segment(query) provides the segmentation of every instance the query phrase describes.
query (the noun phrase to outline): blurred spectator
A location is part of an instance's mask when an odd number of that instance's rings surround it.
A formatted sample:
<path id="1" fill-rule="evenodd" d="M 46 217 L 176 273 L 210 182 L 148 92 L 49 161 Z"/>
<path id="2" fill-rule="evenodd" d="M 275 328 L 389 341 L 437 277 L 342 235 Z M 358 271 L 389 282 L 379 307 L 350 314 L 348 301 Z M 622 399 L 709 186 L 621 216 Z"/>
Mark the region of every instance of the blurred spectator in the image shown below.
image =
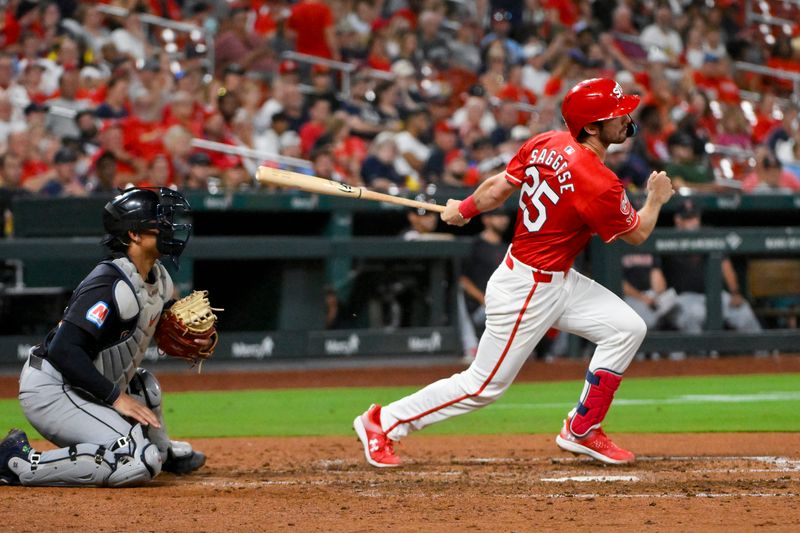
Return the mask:
<path id="1" fill-rule="evenodd" d="M 486 71 L 480 75 L 480 83 L 489 95 L 496 95 L 505 84 L 507 80 L 507 71 L 509 64 L 508 53 L 500 41 L 494 41 L 488 45 L 486 52 Z"/>
<path id="2" fill-rule="evenodd" d="M 140 187 L 166 187 L 172 184 L 172 181 L 169 162 L 166 155 L 160 153 L 154 155 L 149 161 L 143 178 L 135 184 Z"/>
<path id="3" fill-rule="evenodd" d="M 516 107 L 515 102 L 506 100 L 500 102 L 495 111 L 496 121 L 496 127 L 491 133 L 489 137 L 493 144 L 498 145 L 510 139 L 512 128 L 518 124 L 518 113 Z"/>
<path id="4" fill-rule="evenodd" d="M 213 174 L 213 169 L 210 157 L 205 152 L 195 152 L 189 156 L 188 160 L 189 166 L 189 172 L 183 184 L 184 188 L 192 190 L 207 191 L 209 186 L 209 181 Z"/>
<path id="5" fill-rule="evenodd" d="M 491 13 L 490 20 L 490 31 L 481 41 L 481 46 L 485 49 L 489 47 L 492 43 L 497 42 L 503 47 L 510 63 L 519 63 L 524 59 L 522 48 L 519 43 L 510 37 L 513 16 L 512 12 L 504 9 L 496 9 Z"/>
<path id="6" fill-rule="evenodd" d="M 98 135 L 99 131 L 98 124 L 93 111 L 89 109 L 85 109 L 77 112 L 74 119 L 79 133 L 77 138 L 79 143 L 81 152 L 91 155 L 98 149 L 99 145 Z"/>
<path id="7" fill-rule="evenodd" d="M 668 138 L 669 157 L 665 170 L 672 180 L 674 187 L 689 187 L 696 190 L 711 190 L 714 180 L 714 175 L 707 163 L 695 155 L 693 142 L 690 136 L 683 132 L 679 131 L 674 133 Z"/>
<path id="8" fill-rule="evenodd" d="M 484 91 L 481 87 L 480 89 L 471 89 L 471 93 L 466 99 L 464 105 L 453 114 L 452 123 L 458 130 L 459 137 L 463 144 L 470 145 L 476 140 L 490 134 L 496 128 L 496 121 L 490 109 L 489 104 Z"/>
<path id="9" fill-rule="evenodd" d="M 278 154 L 281 148 L 280 143 L 280 136 L 289 129 L 289 121 L 287 116 L 282 111 L 274 114 L 271 119 L 271 127 L 262 134 L 256 134 L 254 138 L 255 148 L 267 154 Z"/>
<path id="10" fill-rule="evenodd" d="M 80 134 L 74 119 L 75 113 L 90 107 L 90 102 L 77 98 L 79 86 L 80 73 L 76 68 L 64 70 L 59 81 L 59 92 L 58 96 L 47 101 L 49 109 L 47 120 L 47 130 L 57 137 L 76 136 Z"/>
<path id="11" fill-rule="evenodd" d="M 463 149 L 456 148 L 448 152 L 445 156 L 444 162 L 445 166 L 443 175 L 441 179 L 441 183 L 448 186 L 457 187 L 473 187 L 478 184 L 480 178 L 480 174 L 475 166 L 470 166 L 467 155 Z"/>
<path id="12" fill-rule="evenodd" d="M 302 157 L 301 146 L 301 140 L 296 131 L 289 129 L 280 135 L 280 154 L 289 157 L 300 158 Z"/>
<path id="13" fill-rule="evenodd" d="M 448 40 L 449 54 L 453 65 L 477 74 L 481 68 L 482 64 L 481 52 L 480 47 L 475 44 L 480 30 L 478 23 L 471 18 L 461 21 L 456 32 L 455 39 Z"/>
<path id="14" fill-rule="evenodd" d="M 368 140 L 372 139 L 383 130 L 380 116 L 367 99 L 367 95 L 374 98 L 374 94 L 371 90 L 371 80 L 364 73 L 356 73 L 352 79 L 351 93 L 352 97 L 349 101 L 343 103 L 342 109 L 347 113 L 349 124 L 354 135 L 356 135 Z"/>
<path id="15" fill-rule="evenodd" d="M 715 143 L 722 146 L 739 149 L 743 151 L 749 151 L 752 147 L 752 133 L 750 125 L 744 115 L 739 105 L 722 105 L 722 118 L 719 124 L 719 129 L 714 139 Z"/>
<path id="16" fill-rule="evenodd" d="M 8 94 L 5 90 L 0 90 L 0 153 L 4 152 L 8 136 L 13 129 L 25 128 L 25 123 L 19 113 L 16 113 Z"/>
<path id="17" fill-rule="evenodd" d="M 339 109 L 340 103 L 336 93 L 334 82 L 335 73 L 327 66 L 319 64 L 315 64 L 311 69 L 311 85 L 312 89 L 311 96 L 307 105 L 310 106 L 311 102 L 320 99 L 328 100 L 331 111 L 334 112 Z"/>
<path id="18" fill-rule="evenodd" d="M 105 25 L 105 15 L 99 10 L 97 5 L 93 5 L 88 3 L 80 3 L 73 19 L 68 19 L 64 21 L 65 25 L 76 38 L 83 43 L 86 48 L 84 56 L 88 56 L 88 62 L 93 62 L 102 56 L 102 47 L 110 38 L 110 31 Z"/>
<path id="19" fill-rule="evenodd" d="M 784 169 L 792 173 L 796 178 L 800 179 L 800 126 L 796 109 L 793 114 L 788 114 L 784 122 L 789 124 L 792 129 L 788 130 L 789 134 L 785 139 L 778 135 L 776 136 L 775 147 L 775 153 L 778 159 L 782 164 Z"/>
<path id="20" fill-rule="evenodd" d="M 93 156 L 95 163 L 101 155 L 108 152 L 114 155 L 117 164 L 116 173 L 120 179 L 129 180 L 136 175 L 140 174 L 144 167 L 144 162 L 136 157 L 126 146 L 124 140 L 124 134 L 121 122 L 112 120 L 104 123 L 99 134 L 100 148 Z"/>
<path id="21" fill-rule="evenodd" d="M 683 42 L 680 35 L 675 29 L 673 15 L 671 8 L 665 4 L 656 9 L 653 23 L 644 27 L 640 36 L 640 40 L 645 49 L 649 49 L 653 47 L 658 48 L 666 54 L 669 60 L 669 67 L 679 67 L 679 59 L 683 51 Z"/>
<path id="22" fill-rule="evenodd" d="M 426 183 L 440 183 L 445 173 L 445 163 L 446 155 L 457 148 L 457 138 L 455 129 L 446 121 L 439 121 L 434 128 L 433 144 L 428 158 L 422 170 L 422 177 Z"/>
<path id="23" fill-rule="evenodd" d="M 12 153 L 6 153 L 0 157 L 0 187 L 7 189 L 16 190 L 20 187 L 22 175 L 22 161 L 19 157 Z"/>
<path id="24" fill-rule="evenodd" d="M 219 76 L 223 72 L 225 65 L 234 62 L 244 69 L 266 73 L 274 68 L 273 52 L 265 39 L 252 31 L 248 27 L 248 15 L 249 7 L 242 1 L 232 5 L 226 24 L 216 38 L 215 43 L 215 59 Z"/>
<path id="25" fill-rule="evenodd" d="M 619 3 L 612 13 L 612 20 L 611 33 L 614 39 L 614 46 L 623 54 L 627 57 L 633 60 L 644 60 L 647 56 L 647 50 L 639 43 L 640 39 L 639 32 L 634 23 L 633 16 L 633 12 L 629 6 L 624 3 Z"/>
<path id="26" fill-rule="evenodd" d="M 416 70 L 412 63 L 403 59 L 395 62 L 391 68 L 391 72 L 396 75 L 395 82 L 397 89 L 397 104 L 401 114 L 410 110 L 422 107 L 423 99 L 419 92 L 416 77 Z"/>
<path id="27" fill-rule="evenodd" d="M 373 108 L 383 126 L 383 130 L 399 131 L 402 127 L 402 123 L 400 113 L 397 104 L 399 92 L 396 84 L 392 81 L 385 81 L 378 84 L 375 89 L 374 94 Z"/>
<path id="28" fill-rule="evenodd" d="M 750 173 L 746 175 L 742 181 L 742 189 L 744 193 L 767 194 L 791 194 L 800 191 L 800 179 L 784 169 L 779 160 L 765 147 L 760 147 L 756 154 L 756 164 Z"/>
<path id="29" fill-rule="evenodd" d="M 26 188 L 40 193 L 45 196 L 57 197 L 60 196 L 85 196 L 87 192 L 76 171 L 76 165 L 78 158 L 76 153 L 66 148 L 62 148 L 56 153 L 53 161 L 54 165 L 52 173 L 44 174 L 34 179 L 29 180 L 26 184 Z"/>
<path id="30" fill-rule="evenodd" d="M 223 169 L 221 178 L 222 184 L 226 192 L 233 192 L 251 189 L 253 180 L 252 176 L 242 164 L 236 164 L 236 165 Z"/>
<path id="31" fill-rule="evenodd" d="M 524 61 L 521 73 L 521 84 L 537 95 L 543 95 L 547 83 L 551 76 L 551 72 L 546 68 L 548 63 L 555 55 L 561 51 L 564 44 L 565 38 L 565 34 L 560 34 L 548 45 L 536 40 L 532 40 L 526 43 L 522 50 Z"/>
<path id="32" fill-rule="evenodd" d="M 291 8 L 291 14 L 288 19 L 286 27 L 294 34 L 296 52 L 337 60 L 341 59 L 334 23 L 332 10 L 326 3 L 320 0 L 302 0 Z"/>
<path id="33" fill-rule="evenodd" d="M 405 120 L 405 128 L 393 137 L 398 151 L 398 156 L 395 161 L 395 168 L 400 176 L 405 176 L 413 183 L 421 186 L 421 172 L 430 155 L 430 149 L 423 138 L 430 126 L 430 120 L 427 111 L 422 109 L 417 109 L 409 112 Z M 407 182 L 408 187 L 413 190 L 415 188 Z"/>
<path id="34" fill-rule="evenodd" d="M 402 60 L 409 62 L 412 65 L 416 72 L 420 71 L 426 62 L 424 52 L 419 47 L 419 38 L 417 34 L 408 30 L 404 30 L 398 37 L 399 41 L 397 44 L 397 53 L 391 51 L 391 43 L 390 41 L 388 54 L 396 62 Z"/>
<path id="35" fill-rule="evenodd" d="M 429 10 L 420 12 L 417 29 L 418 39 L 418 48 L 424 53 L 424 58 L 428 61 L 434 61 L 448 58 L 448 40 L 443 33 L 441 27 L 443 19 L 440 12 Z"/>
<path id="36" fill-rule="evenodd" d="M 334 157 L 330 150 L 325 146 L 314 151 L 310 157 L 313 167 L 313 175 L 319 177 L 330 180 L 347 183 L 346 178 L 336 171 Z M 357 185 L 351 181 L 349 185 Z"/>
<path id="37" fill-rule="evenodd" d="M 135 60 L 144 61 L 150 54 L 150 47 L 144 26 L 141 20 L 140 16 L 145 10 L 139 5 L 133 8 L 126 16 L 122 18 L 122 26 L 112 31 L 110 35 L 110 41 L 121 54 L 126 55 Z"/>
<path id="38" fill-rule="evenodd" d="M 202 133 L 206 115 L 202 107 L 195 103 L 194 99 L 190 93 L 183 91 L 177 91 L 173 96 L 171 102 L 165 107 L 163 122 L 164 127 L 168 128 L 175 125 L 181 126 L 186 129 L 194 135 L 199 137 Z"/>
<path id="39" fill-rule="evenodd" d="M 683 254 L 662 256 L 662 269 L 668 285 L 677 291 L 677 308 L 674 317 L 674 324 L 681 332 L 698 333 L 702 331 L 706 316 L 705 273 L 705 257 L 701 254 Z M 761 331 L 761 327 L 750 306 L 743 296 L 736 272 L 729 258 L 724 258 L 722 262 L 722 277 L 727 291 L 722 291 L 722 317 L 726 325 L 739 331 L 754 332 Z M 685 200 L 674 217 L 676 229 L 684 231 L 698 231 L 701 226 L 701 213 L 691 200 Z"/>
<path id="40" fill-rule="evenodd" d="M 363 139 L 352 134 L 347 118 L 346 113 L 340 111 L 335 114 L 329 122 L 327 130 L 317 141 L 314 147 L 328 146 L 334 157 L 335 166 L 338 172 L 342 174 L 347 182 L 361 184 L 361 167 L 368 154 L 368 145 Z"/>
<path id="41" fill-rule="evenodd" d="M 613 144 L 609 146 L 606 152 L 605 164 L 619 177 L 627 189 L 632 190 L 644 190 L 651 171 L 651 169 L 645 160 L 638 154 L 631 150 L 633 144 L 630 139 L 625 142 L 620 144 Z"/>
<path id="42" fill-rule="evenodd" d="M 112 77 L 108 83 L 108 88 L 105 99 L 95 110 L 95 116 L 101 119 L 120 119 L 126 117 L 130 114 L 129 109 L 128 95 L 129 83 L 127 78 L 123 77 Z"/>
<path id="43" fill-rule="evenodd" d="M 117 179 L 117 161 L 115 156 L 110 152 L 105 152 L 96 159 L 93 169 L 89 174 L 87 181 L 87 191 L 93 194 L 105 194 L 117 191 L 125 186 Z"/>
<path id="44" fill-rule="evenodd" d="M 703 66 L 698 70 L 689 71 L 684 79 L 688 87 L 693 87 L 705 92 L 709 99 L 737 105 L 740 101 L 739 89 L 730 74 L 728 61 L 715 54 L 706 52 L 704 56 Z"/>
<path id="45" fill-rule="evenodd" d="M 300 128 L 299 133 L 301 140 L 301 146 L 303 155 L 308 157 L 317 141 L 325 132 L 331 117 L 331 109 L 329 100 L 322 98 L 317 98 L 311 102 L 309 109 L 309 120 Z"/>
<path id="46" fill-rule="evenodd" d="M 47 105 L 39 104 L 34 102 L 27 105 L 24 110 L 25 121 L 29 129 L 33 129 L 42 130 L 46 129 L 47 114 L 49 109 Z M 0 104 L 3 102 L 0 98 Z"/>
<path id="47" fill-rule="evenodd" d="M 373 189 L 386 192 L 399 189 L 405 187 L 405 178 L 396 172 L 394 163 L 398 156 L 397 150 L 392 133 L 377 137 L 371 146 L 370 152 L 361 167 L 361 177 L 365 185 Z"/>

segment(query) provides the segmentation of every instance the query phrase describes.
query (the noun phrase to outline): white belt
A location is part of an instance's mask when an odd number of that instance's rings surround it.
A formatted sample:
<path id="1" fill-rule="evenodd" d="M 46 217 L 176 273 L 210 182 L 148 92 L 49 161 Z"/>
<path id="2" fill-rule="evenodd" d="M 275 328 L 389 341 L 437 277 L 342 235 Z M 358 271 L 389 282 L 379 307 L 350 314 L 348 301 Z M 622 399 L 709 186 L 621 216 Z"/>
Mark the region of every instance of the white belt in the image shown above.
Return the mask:
<path id="1" fill-rule="evenodd" d="M 548 271 L 535 268 L 528 265 L 520 261 L 512 255 L 510 251 L 506 254 L 505 263 L 509 269 L 527 273 L 526 275 L 530 275 L 536 282 L 543 283 L 552 283 L 550 282 L 562 283 L 567 275 L 568 271 Z"/>

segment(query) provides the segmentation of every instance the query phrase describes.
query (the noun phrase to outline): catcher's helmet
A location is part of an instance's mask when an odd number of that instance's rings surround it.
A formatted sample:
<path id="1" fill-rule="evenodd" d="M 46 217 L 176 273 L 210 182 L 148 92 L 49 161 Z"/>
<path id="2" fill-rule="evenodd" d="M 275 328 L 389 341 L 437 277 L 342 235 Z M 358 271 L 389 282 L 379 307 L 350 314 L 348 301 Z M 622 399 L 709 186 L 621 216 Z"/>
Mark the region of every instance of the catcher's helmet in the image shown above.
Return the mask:
<path id="1" fill-rule="evenodd" d="M 130 243 L 128 232 L 140 233 L 150 230 L 158 230 L 157 247 L 162 255 L 169 256 L 177 268 L 178 259 L 189 239 L 192 225 L 187 223 L 175 223 L 175 217 L 190 212 L 190 205 L 179 192 L 166 188 L 140 188 L 134 187 L 123 191 L 105 205 L 103 216 L 103 224 L 106 234 L 101 243 L 114 251 L 125 251 Z"/>
<path id="2" fill-rule="evenodd" d="M 619 84 L 612 79 L 602 78 L 595 78 L 582 81 L 573 87 L 566 95 L 562 104 L 562 114 L 565 122 L 572 136 L 577 138 L 585 125 L 601 120 L 606 120 L 626 115 L 632 112 L 639 105 L 640 97 L 636 95 L 624 95 Z M 629 136 L 635 135 L 635 124 L 628 132 Z"/>

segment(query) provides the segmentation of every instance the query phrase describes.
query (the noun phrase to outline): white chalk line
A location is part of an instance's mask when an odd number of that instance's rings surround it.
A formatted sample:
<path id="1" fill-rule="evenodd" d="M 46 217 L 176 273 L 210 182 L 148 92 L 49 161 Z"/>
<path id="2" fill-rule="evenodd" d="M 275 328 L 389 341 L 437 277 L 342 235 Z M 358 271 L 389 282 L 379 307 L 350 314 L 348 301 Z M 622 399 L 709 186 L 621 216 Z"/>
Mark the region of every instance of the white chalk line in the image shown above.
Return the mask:
<path id="1" fill-rule="evenodd" d="M 613 475 L 597 475 L 593 476 L 587 475 L 582 476 L 571 476 L 548 478 L 540 478 L 540 481 L 545 482 L 557 483 L 574 482 L 601 482 L 605 483 L 612 482 L 637 482 L 641 479 L 637 476 Z"/>
<path id="2" fill-rule="evenodd" d="M 524 499 L 672 499 L 692 499 L 743 498 L 793 498 L 800 497 L 800 493 L 792 492 L 786 493 L 742 492 L 702 493 L 640 493 L 632 494 L 570 493 L 536 493 L 512 494 L 503 496 Z M 314 480 L 308 481 L 286 480 L 242 481 L 234 481 L 222 479 L 206 479 L 186 483 L 186 485 L 196 485 L 217 488 L 240 489 L 255 489 L 273 486 L 331 486 L 339 483 L 334 480 Z M 374 489 L 377 483 L 371 483 L 372 488 L 360 490 L 355 488 L 354 495 L 361 497 L 376 498 L 392 496 L 396 493 Z M 420 492 L 416 496 L 428 499 L 439 497 L 443 495 Z M 403 497 L 415 496 L 404 492 Z"/>
<path id="3" fill-rule="evenodd" d="M 677 404 L 712 403 L 742 403 L 765 402 L 800 401 L 800 391 L 779 391 L 777 392 L 769 392 L 749 394 L 690 394 L 667 398 L 626 399 L 622 398 L 616 399 L 613 404 L 615 407 L 653 405 Z M 496 409 L 538 409 L 569 408 L 574 407 L 575 402 L 529 403 L 519 403 L 499 402 L 492 407 Z"/>

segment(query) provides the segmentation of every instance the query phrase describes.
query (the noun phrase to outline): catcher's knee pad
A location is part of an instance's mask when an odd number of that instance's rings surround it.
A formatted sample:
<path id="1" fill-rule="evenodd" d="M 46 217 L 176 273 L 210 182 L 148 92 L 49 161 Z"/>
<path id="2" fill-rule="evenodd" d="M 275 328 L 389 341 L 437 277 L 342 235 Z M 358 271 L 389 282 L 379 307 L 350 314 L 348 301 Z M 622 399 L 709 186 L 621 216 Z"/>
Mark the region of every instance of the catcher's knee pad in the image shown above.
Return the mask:
<path id="1" fill-rule="evenodd" d="M 155 375 L 143 368 L 137 368 L 136 373 L 133 377 L 128 387 L 128 391 L 130 395 L 139 397 L 144 399 L 145 403 L 150 409 L 155 410 L 160 409 L 162 400 L 162 393 L 160 384 Z"/>
<path id="2" fill-rule="evenodd" d="M 575 436 L 580 437 L 584 436 L 599 425 L 605 417 L 613 399 L 614 395 L 622 380 L 622 376 L 606 369 L 598 369 L 593 372 L 587 370 L 586 380 L 581 398 L 576 407 L 569 416 L 569 429 Z"/>
<path id="3" fill-rule="evenodd" d="M 162 460 L 158 448 L 144 437 L 141 425 L 137 424 L 132 429 L 128 436 L 120 438 L 112 449 L 114 455 L 116 459 L 115 466 L 107 481 L 108 486 L 116 487 L 130 485 L 145 482 L 154 478 L 161 472 Z"/>

